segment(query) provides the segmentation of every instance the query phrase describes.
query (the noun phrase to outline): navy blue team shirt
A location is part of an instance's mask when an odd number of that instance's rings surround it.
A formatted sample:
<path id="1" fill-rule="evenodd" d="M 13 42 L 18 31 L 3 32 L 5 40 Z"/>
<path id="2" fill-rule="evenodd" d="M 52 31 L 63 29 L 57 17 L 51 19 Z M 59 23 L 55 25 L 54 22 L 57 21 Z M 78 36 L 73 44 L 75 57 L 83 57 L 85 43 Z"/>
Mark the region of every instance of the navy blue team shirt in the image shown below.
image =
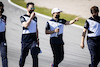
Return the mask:
<path id="1" fill-rule="evenodd" d="M 59 34 L 61 35 L 58 35 L 58 37 L 51 37 L 50 40 L 50 44 L 57 44 L 64 45 L 63 38 L 63 34 Z M 57 21 L 53 19 L 49 20 L 52 21 L 56 23 L 60 23 L 65 24 L 66 22 L 66 20 L 64 19 L 60 19 Z M 46 30 L 50 30 L 50 26 L 48 22 L 47 22 L 46 26 Z M 61 21 L 63 22 L 58 22 Z"/>
<path id="2" fill-rule="evenodd" d="M 21 42 L 28 43 L 32 43 L 33 41 L 37 41 L 37 38 L 36 33 L 31 33 L 27 34 L 22 34 L 22 38 Z M 20 18 L 21 23 L 25 22 L 26 21 L 24 17 L 22 15 Z M 34 17 L 33 19 L 36 23 L 37 21 L 37 17 Z M 23 27 L 23 30 L 28 29 L 28 28 Z M 27 15 L 27 14 L 23 15 L 29 17 L 31 17 Z"/>

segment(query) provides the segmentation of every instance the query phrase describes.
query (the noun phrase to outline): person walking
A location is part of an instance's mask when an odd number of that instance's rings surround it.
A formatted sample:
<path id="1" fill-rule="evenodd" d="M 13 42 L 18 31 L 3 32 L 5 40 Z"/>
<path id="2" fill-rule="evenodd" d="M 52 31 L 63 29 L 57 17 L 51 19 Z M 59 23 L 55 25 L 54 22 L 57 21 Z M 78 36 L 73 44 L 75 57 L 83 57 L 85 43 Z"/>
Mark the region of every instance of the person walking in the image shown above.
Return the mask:
<path id="1" fill-rule="evenodd" d="M 91 64 L 89 64 L 89 67 L 97 67 L 97 66 L 100 61 L 100 21 L 99 12 L 99 8 L 96 6 L 92 6 L 94 7 L 91 7 L 90 11 L 92 15 L 92 17 L 90 17 L 90 18 L 86 20 L 83 31 L 81 42 L 80 47 L 83 48 L 84 48 L 84 41 L 86 34 L 86 32 L 88 32 L 87 35 L 87 40 L 88 48 L 90 52 L 91 58 Z"/>
<path id="2" fill-rule="evenodd" d="M 58 67 L 58 64 L 61 63 L 61 62 L 64 58 L 64 49 L 63 44 L 64 46 L 63 37 L 63 29 L 64 25 L 68 25 L 72 24 L 80 19 L 78 18 L 74 18 L 76 19 L 69 21 L 64 20 L 66 19 L 60 19 L 60 12 L 63 12 L 58 8 L 53 8 L 51 12 L 52 16 L 52 19 L 48 21 L 47 22 L 46 26 L 45 31 L 46 34 L 50 34 L 51 35 L 50 38 L 50 43 L 53 53 L 54 57 L 53 64 L 52 62 L 51 67 Z"/>
<path id="3" fill-rule="evenodd" d="M 7 18 L 4 14 L 3 16 L 4 9 L 4 5 L 0 0 L 0 49 L 2 60 L 2 67 L 8 67 L 8 63 L 7 54 L 7 49 L 6 36 L 6 22 Z"/>
<path id="4" fill-rule="evenodd" d="M 19 67 L 23 67 L 25 63 L 25 60 L 29 52 L 29 50 L 30 50 L 32 57 L 33 63 L 33 67 L 38 67 L 38 54 L 40 50 L 39 49 L 39 39 L 38 34 L 37 21 L 37 17 L 35 15 L 34 8 L 35 10 L 34 5 L 34 3 L 30 2 L 28 4 L 27 2 L 26 9 L 27 9 L 27 13 L 24 15 L 20 17 L 20 19 L 23 29 L 22 35 L 22 39 L 21 44 L 22 44 L 21 53 L 19 64 Z"/>

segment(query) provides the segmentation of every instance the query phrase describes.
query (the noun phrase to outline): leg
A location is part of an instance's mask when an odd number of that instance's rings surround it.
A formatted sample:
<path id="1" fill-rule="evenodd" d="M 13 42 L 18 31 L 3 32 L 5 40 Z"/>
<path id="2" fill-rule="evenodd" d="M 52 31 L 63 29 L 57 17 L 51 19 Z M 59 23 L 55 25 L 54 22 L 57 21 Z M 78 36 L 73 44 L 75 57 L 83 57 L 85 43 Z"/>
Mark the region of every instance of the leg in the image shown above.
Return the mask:
<path id="1" fill-rule="evenodd" d="M 7 47 L 6 43 L 2 42 L 0 45 L 1 45 L 1 52 L 2 62 L 2 66 L 4 67 L 8 67 L 8 63 L 7 56 Z"/>
<path id="2" fill-rule="evenodd" d="M 63 60 L 64 56 L 64 54 L 63 45 L 61 45 L 51 44 L 52 52 L 53 50 L 54 60 L 54 67 L 58 67 L 58 64 Z"/>
<path id="3" fill-rule="evenodd" d="M 58 65 L 64 58 L 64 49 L 63 45 L 59 45 L 59 56 L 60 54 Z"/>
<path id="4" fill-rule="evenodd" d="M 92 40 L 90 39 L 86 42 L 88 43 L 88 47 L 90 52 L 91 58 L 91 66 L 89 67 L 97 67 L 98 61 L 98 60 L 97 47 L 96 43 Z"/>
<path id="5" fill-rule="evenodd" d="M 20 67 L 23 67 L 25 63 L 26 56 L 28 55 L 29 49 L 28 47 L 24 47 L 28 44 L 22 44 L 21 54 L 19 64 Z"/>
<path id="6" fill-rule="evenodd" d="M 97 62 L 97 66 L 99 64 L 100 60 L 100 42 L 97 47 L 97 60 L 98 58 Z"/>
<path id="7" fill-rule="evenodd" d="M 31 53 L 33 61 L 33 67 L 38 67 L 38 56 L 39 48 L 37 47 L 31 47 Z"/>

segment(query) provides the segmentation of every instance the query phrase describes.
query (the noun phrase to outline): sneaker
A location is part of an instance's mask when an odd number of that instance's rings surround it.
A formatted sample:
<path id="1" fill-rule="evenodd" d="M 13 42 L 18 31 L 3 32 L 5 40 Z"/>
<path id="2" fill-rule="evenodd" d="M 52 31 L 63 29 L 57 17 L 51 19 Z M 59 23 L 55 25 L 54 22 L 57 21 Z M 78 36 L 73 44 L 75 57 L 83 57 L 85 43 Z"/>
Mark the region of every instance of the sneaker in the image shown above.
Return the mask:
<path id="1" fill-rule="evenodd" d="M 52 62 L 51 67 L 54 67 L 54 64 Z"/>
<path id="2" fill-rule="evenodd" d="M 89 64 L 89 67 L 91 67 L 91 64 Z"/>

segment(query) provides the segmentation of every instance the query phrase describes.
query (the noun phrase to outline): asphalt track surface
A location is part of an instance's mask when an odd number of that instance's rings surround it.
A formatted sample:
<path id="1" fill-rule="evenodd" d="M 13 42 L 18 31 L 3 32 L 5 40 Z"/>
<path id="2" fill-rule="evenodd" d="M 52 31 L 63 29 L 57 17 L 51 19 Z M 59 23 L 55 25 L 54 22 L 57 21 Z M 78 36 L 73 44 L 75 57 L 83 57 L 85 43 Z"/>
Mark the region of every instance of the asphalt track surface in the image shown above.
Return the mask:
<path id="1" fill-rule="evenodd" d="M 21 53 L 21 37 L 22 29 L 20 20 L 20 16 L 25 14 L 27 12 L 14 6 L 7 2 L 9 1 L 5 0 L 0 0 L 1 1 L 4 3 L 5 7 L 5 11 L 4 13 L 7 17 L 7 33 L 6 33 L 8 49 L 8 66 L 11 67 L 19 67 L 19 60 Z M 81 37 L 82 33 L 82 28 L 80 28 L 70 25 L 68 25 L 64 27 L 64 33 L 63 38 L 65 43 L 64 48 L 65 52 L 64 59 L 60 65 L 59 63 L 59 67 L 88 67 L 88 65 L 90 62 L 90 57 L 87 45 L 85 43 L 85 48 L 84 50 L 80 48 Z M 38 19 L 39 36 L 40 40 L 40 47 L 42 51 L 43 52 L 39 54 L 39 67 L 50 67 L 50 63 L 51 64 L 53 60 L 53 56 L 49 42 L 49 35 L 45 35 L 45 30 L 46 22 L 51 19 L 49 19 L 45 17 L 39 16 L 41 15 L 36 15 Z M 26 62 L 24 67 L 32 67 L 32 58 L 30 54 L 30 51 L 29 54 L 26 59 Z M 1 56 L 0 58 L 0 67 L 2 67 Z M 100 67 L 100 65 L 98 66 L 99 67 Z"/>

